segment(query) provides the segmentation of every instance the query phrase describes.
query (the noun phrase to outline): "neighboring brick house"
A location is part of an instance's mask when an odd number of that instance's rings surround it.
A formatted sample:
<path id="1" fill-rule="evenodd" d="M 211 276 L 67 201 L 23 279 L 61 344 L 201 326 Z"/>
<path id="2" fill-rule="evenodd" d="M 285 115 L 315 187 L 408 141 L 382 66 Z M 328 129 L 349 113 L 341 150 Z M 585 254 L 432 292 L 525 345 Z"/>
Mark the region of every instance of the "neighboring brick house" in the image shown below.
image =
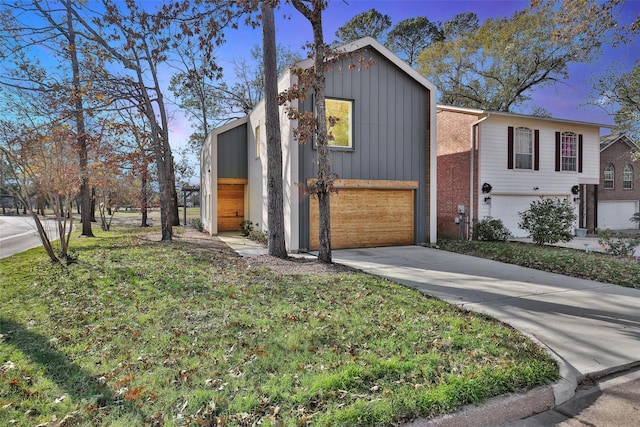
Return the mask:
<path id="1" fill-rule="evenodd" d="M 586 197 L 581 197 L 589 184 L 594 185 L 599 182 L 599 138 L 601 125 L 592 123 L 438 105 L 437 110 L 437 175 L 438 189 L 437 224 L 439 237 L 468 237 L 470 219 L 496 218 L 501 220 L 515 237 L 524 237 L 528 233 L 517 226 L 520 220 L 519 213 L 528 209 L 531 202 L 542 197 L 566 198 L 572 203 L 579 218 L 575 227 L 586 228 L 595 221 L 589 214 Z M 458 211 L 464 209 L 464 218 Z"/>
<path id="2" fill-rule="evenodd" d="M 620 230 L 638 228 L 638 224 L 629 220 L 634 213 L 640 211 L 640 187 L 638 183 L 638 174 L 640 174 L 640 160 L 632 159 L 632 153 L 640 148 L 640 147 L 623 134 L 611 134 L 601 138 L 600 151 L 600 181 L 598 185 L 593 185 L 588 188 L 590 214 L 596 218 L 593 228 Z"/>

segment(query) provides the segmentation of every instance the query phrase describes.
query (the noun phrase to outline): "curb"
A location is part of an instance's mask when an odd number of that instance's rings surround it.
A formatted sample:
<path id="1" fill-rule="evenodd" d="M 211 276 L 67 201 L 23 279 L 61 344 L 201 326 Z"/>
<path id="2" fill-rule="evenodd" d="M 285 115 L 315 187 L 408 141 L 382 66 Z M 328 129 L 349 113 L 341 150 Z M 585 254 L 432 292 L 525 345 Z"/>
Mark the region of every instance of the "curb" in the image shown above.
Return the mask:
<path id="1" fill-rule="evenodd" d="M 406 427 L 467 427 L 471 425 L 478 427 L 505 425 L 555 409 L 577 396 L 578 385 L 586 381 L 595 381 L 621 372 L 630 371 L 640 367 L 640 361 L 638 361 L 597 372 L 581 375 L 572 366 L 533 336 L 529 336 L 533 341 L 537 342 L 558 362 L 560 379 L 552 384 L 539 387 L 524 393 L 508 394 L 489 399 L 479 406 L 471 405 L 466 405 L 456 412 L 434 418 L 420 418 L 402 426 Z"/>
<path id="2" fill-rule="evenodd" d="M 552 409 L 554 405 L 554 395 L 551 385 L 536 388 L 525 393 L 504 395 L 489 399 L 480 406 L 467 405 L 454 414 L 445 415 L 430 419 L 419 419 L 403 425 L 405 427 L 443 427 L 494 426 L 531 416 Z"/>
<path id="3" fill-rule="evenodd" d="M 535 337 L 529 334 L 525 334 L 531 339 L 546 350 L 556 361 L 558 365 L 560 379 L 550 385 L 554 395 L 554 406 L 558 406 L 564 403 L 574 397 L 578 386 L 578 371 L 565 360 L 564 359 Z"/>
<path id="4" fill-rule="evenodd" d="M 538 387 L 523 393 L 512 393 L 491 398 L 479 406 L 471 405 L 466 405 L 456 412 L 428 419 L 422 418 L 403 425 L 405 427 L 466 427 L 472 425 L 478 427 L 500 425 L 530 417 L 552 409 L 566 402 L 575 396 L 578 383 L 578 372 L 561 357 L 533 335 L 523 331 L 519 331 L 541 347 L 558 363 L 560 379 L 549 385 Z"/>

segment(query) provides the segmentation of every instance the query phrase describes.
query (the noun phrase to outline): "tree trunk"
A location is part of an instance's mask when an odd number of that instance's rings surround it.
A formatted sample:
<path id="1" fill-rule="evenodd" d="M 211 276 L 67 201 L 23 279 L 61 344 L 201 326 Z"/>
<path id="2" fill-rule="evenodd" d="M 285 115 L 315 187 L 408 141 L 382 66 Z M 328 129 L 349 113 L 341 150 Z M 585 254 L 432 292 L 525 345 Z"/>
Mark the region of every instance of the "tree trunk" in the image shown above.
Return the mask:
<path id="1" fill-rule="evenodd" d="M 160 213 L 161 219 L 162 241 L 171 241 L 173 233 L 173 211 L 176 205 L 173 196 L 174 192 L 169 184 L 169 176 L 167 164 L 166 153 L 161 136 L 154 132 L 156 135 L 154 138 L 154 148 L 156 155 L 156 161 L 160 194 Z"/>
<path id="2" fill-rule="evenodd" d="M 40 194 L 39 193 L 36 200 L 37 204 L 36 214 L 41 214 L 39 215 L 45 216 L 45 198 Z"/>
<path id="3" fill-rule="evenodd" d="M 67 31 L 66 36 L 68 40 L 73 76 L 74 117 L 76 122 L 76 136 L 81 178 L 80 192 L 81 204 L 81 215 L 82 231 L 81 235 L 87 237 L 94 237 L 91 226 L 91 190 L 88 178 L 88 137 L 86 133 L 85 124 L 83 100 L 80 72 L 77 50 L 75 30 L 73 26 L 72 4 L 71 0 L 64 3 L 67 11 Z"/>
<path id="4" fill-rule="evenodd" d="M 147 227 L 148 213 L 147 207 L 148 203 L 147 182 L 147 166 L 146 161 L 143 161 L 144 166 L 141 176 L 141 210 L 142 218 L 141 227 Z"/>
<path id="5" fill-rule="evenodd" d="M 282 158 L 281 137 L 279 115 L 277 100 L 277 74 L 276 51 L 275 28 L 273 7 L 266 0 L 262 5 L 263 52 L 265 83 L 265 93 L 267 160 L 268 220 L 268 249 L 270 255 L 280 258 L 286 258 L 287 254 L 284 236 L 284 231 Z"/>
<path id="6" fill-rule="evenodd" d="M 172 191 L 173 208 L 171 212 L 172 218 L 172 226 L 180 226 L 179 210 L 178 201 L 178 196 L 176 187 L 175 182 L 175 175 L 174 164 L 172 154 L 170 154 L 169 170 L 169 174 Z"/>
<path id="7" fill-rule="evenodd" d="M 315 97 L 315 104 L 317 115 L 317 142 L 318 170 L 317 191 L 319 207 L 319 253 L 318 257 L 321 262 L 332 263 L 330 224 L 330 196 L 329 192 L 330 170 L 328 140 L 326 124 L 325 81 L 325 51 L 326 47 L 323 38 L 321 10 L 316 14 L 316 20 L 312 21 L 315 54 L 314 67 L 314 81 L 313 85 Z"/>
<path id="8" fill-rule="evenodd" d="M 97 222 L 95 215 L 96 206 L 95 201 L 96 195 L 95 191 L 95 187 L 92 186 L 91 189 L 91 222 Z"/>
<path id="9" fill-rule="evenodd" d="M 44 248 L 47 254 L 52 262 L 58 264 L 60 263 L 60 259 L 56 255 L 52 245 L 44 228 L 39 218 L 35 212 L 30 212 L 36 226 L 38 233 Z"/>
<path id="10" fill-rule="evenodd" d="M 324 263 L 332 263 L 330 225 L 330 196 L 329 192 L 331 181 L 326 121 L 325 92 L 325 60 L 327 47 L 324 42 L 322 24 L 322 13 L 325 3 L 321 0 L 311 1 L 313 9 L 309 9 L 302 0 L 292 0 L 293 6 L 308 19 L 312 26 L 314 38 L 314 74 L 312 86 L 314 91 L 316 112 L 316 138 L 318 162 L 318 172 L 316 186 L 316 193 L 318 197 L 319 209 L 319 252 L 318 259 Z"/>

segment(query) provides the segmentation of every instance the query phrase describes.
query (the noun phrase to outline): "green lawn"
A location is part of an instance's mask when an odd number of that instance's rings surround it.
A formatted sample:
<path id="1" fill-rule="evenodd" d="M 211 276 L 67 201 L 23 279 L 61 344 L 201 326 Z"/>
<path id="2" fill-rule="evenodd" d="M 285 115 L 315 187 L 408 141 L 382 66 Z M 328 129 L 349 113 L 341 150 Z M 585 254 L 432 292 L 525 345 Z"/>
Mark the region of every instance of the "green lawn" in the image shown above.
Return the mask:
<path id="1" fill-rule="evenodd" d="M 114 219 L 120 219 L 118 218 L 127 219 L 141 219 L 141 214 L 139 210 L 125 210 L 121 208 L 118 211 L 114 212 Z M 200 207 L 187 207 L 187 220 L 188 224 L 191 219 L 200 218 Z M 160 209 L 148 209 L 148 218 L 149 218 L 155 221 L 160 221 Z M 184 219 L 184 207 L 179 207 L 178 211 L 180 220 L 182 225 Z"/>
<path id="2" fill-rule="evenodd" d="M 476 256 L 536 269 L 543 270 L 570 276 L 635 288 L 640 288 L 640 262 L 622 257 L 617 257 L 604 253 L 592 252 L 588 253 L 580 250 L 550 246 L 542 246 L 528 243 L 506 242 L 466 241 L 450 239 L 438 242 L 439 247 L 444 250 Z"/>
<path id="3" fill-rule="evenodd" d="M 40 424 L 75 426 L 185 426 L 244 425 L 285 426 L 345 426 L 396 425 L 418 416 L 433 416 L 510 391 L 522 391 L 555 380 L 559 371 L 550 357 L 517 331 L 489 318 L 460 309 L 388 281 L 359 273 L 283 276 L 264 268 L 251 268 L 233 253 L 180 242 L 158 243 L 159 229 L 115 228 L 108 233 L 96 230 L 97 238 L 72 238 L 72 250 L 78 254 L 78 263 L 65 267 L 52 267 L 40 248 L 0 261 L 0 425 L 34 426 Z"/>

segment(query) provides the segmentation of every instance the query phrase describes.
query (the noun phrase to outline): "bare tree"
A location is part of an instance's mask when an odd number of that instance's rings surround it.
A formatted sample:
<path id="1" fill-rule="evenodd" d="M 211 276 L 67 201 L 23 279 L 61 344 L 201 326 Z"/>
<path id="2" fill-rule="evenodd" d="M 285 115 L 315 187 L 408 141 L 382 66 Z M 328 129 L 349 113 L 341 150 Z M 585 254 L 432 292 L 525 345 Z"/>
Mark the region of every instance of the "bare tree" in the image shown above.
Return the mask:
<path id="1" fill-rule="evenodd" d="M 118 76 L 109 76 L 112 90 L 109 95 L 114 98 L 128 101 L 131 107 L 138 109 L 146 118 L 151 130 L 160 194 L 162 241 L 172 241 L 173 231 L 172 227 L 179 224 L 173 157 L 169 141 L 169 118 L 159 77 L 159 68 L 167 59 L 170 42 L 168 34 L 161 32 L 165 27 L 157 24 L 153 17 L 133 1 L 126 1 L 122 11 L 119 4 L 109 0 L 103 0 L 105 11 L 101 16 L 88 20 L 75 10 L 74 17 L 88 34 L 101 46 L 111 59 L 121 65 L 129 73 Z"/>
<path id="2" fill-rule="evenodd" d="M 14 39 L 10 53 L 14 55 L 17 63 L 11 74 L 5 73 L 1 83 L 28 91 L 43 93 L 56 90 L 59 99 L 58 104 L 63 113 L 55 119 L 61 122 L 73 121 L 75 129 L 75 146 L 82 178 L 80 193 L 82 236 L 93 237 L 91 224 L 92 210 L 92 198 L 88 164 L 89 140 L 86 128 L 87 103 L 85 98 L 92 92 L 89 88 L 93 83 L 90 79 L 91 71 L 87 68 L 101 65 L 99 55 L 90 58 L 84 54 L 90 41 L 77 31 L 73 15 L 74 1 L 61 0 L 54 8 L 46 2 L 34 1 L 17 2 L 3 15 L 4 37 Z M 29 53 L 35 43 L 50 47 L 48 50 L 69 68 L 70 77 L 56 80 L 41 68 L 37 67 L 37 60 Z M 10 13 L 11 10 L 21 15 L 42 17 L 22 22 Z"/>

